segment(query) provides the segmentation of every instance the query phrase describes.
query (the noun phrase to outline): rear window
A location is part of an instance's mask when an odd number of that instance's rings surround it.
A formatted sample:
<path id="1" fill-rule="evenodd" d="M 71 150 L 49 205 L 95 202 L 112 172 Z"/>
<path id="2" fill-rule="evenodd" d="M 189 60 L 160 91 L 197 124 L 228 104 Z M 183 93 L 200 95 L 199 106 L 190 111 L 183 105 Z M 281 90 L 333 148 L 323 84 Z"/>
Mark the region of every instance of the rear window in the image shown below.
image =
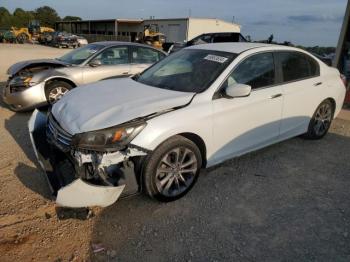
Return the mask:
<path id="1" fill-rule="evenodd" d="M 279 61 L 280 61 L 282 68 L 283 82 L 287 82 L 318 76 L 319 74 L 319 67 L 318 63 L 314 59 L 307 55 L 303 53 L 295 52 L 278 52 Z"/>

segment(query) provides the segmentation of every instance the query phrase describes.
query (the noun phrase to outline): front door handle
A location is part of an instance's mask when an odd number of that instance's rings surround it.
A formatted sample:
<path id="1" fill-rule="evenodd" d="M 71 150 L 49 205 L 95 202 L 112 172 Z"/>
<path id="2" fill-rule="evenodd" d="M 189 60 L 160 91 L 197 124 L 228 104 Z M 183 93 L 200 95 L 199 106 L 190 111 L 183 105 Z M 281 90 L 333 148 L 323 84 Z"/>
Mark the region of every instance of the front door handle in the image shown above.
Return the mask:
<path id="1" fill-rule="evenodd" d="M 279 94 L 271 95 L 270 98 L 271 99 L 277 98 L 282 96 L 282 95 L 280 92 Z"/>
<path id="2" fill-rule="evenodd" d="M 122 75 L 128 75 L 130 73 L 128 72 L 123 72 Z"/>
<path id="3" fill-rule="evenodd" d="M 322 82 L 318 82 L 313 85 L 316 86 L 322 85 Z"/>

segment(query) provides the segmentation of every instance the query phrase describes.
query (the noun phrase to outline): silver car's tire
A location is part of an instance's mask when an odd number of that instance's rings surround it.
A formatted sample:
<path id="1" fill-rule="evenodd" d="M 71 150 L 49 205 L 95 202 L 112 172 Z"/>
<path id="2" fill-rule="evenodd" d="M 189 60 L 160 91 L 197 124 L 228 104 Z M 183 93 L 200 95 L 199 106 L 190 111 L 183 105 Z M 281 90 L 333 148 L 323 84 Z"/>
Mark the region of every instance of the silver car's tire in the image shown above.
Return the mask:
<path id="1" fill-rule="evenodd" d="M 64 95 L 70 90 L 72 89 L 72 85 L 66 82 L 62 81 L 53 81 L 47 85 L 45 90 L 46 98 L 49 104 L 53 104 L 56 102 Z"/>
<path id="2" fill-rule="evenodd" d="M 190 140 L 181 136 L 174 136 L 166 141 L 156 148 L 146 160 L 146 162 L 143 174 L 143 179 L 145 190 L 150 196 L 162 201 L 166 202 L 175 200 L 185 195 L 190 190 L 197 180 L 202 164 L 202 160 L 201 153 L 197 146 Z"/>

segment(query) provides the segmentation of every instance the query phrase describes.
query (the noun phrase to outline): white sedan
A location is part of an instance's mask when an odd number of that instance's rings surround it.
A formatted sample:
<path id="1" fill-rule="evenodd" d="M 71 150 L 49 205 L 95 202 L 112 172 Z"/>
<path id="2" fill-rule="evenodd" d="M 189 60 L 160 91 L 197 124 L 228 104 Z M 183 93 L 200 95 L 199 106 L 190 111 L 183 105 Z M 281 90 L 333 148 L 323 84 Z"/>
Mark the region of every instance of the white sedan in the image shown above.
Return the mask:
<path id="1" fill-rule="evenodd" d="M 32 141 L 40 163 L 45 170 L 57 196 L 56 202 L 60 205 L 74 207 L 97 205 L 102 206 L 110 205 L 121 195 L 127 195 L 143 190 L 152 197 L 164 201 L 174 200 L 186 194 L 196 182 L 201 168 L 209 167 L 229 159 L 298 135 L 311 139 L 319 139 L 326 135 L 333 119 L 341 109 L 345 94 L 345 88 L 340 73 L 305 51 L 291 47 L 252 43 L 220 43 L 195 46 L 181 50 L 164 59 L 142 73 L 131 78 L 107 80 L 74 89 L 54 105 L 47 116 L 35 110 L 29 124 Z"/>

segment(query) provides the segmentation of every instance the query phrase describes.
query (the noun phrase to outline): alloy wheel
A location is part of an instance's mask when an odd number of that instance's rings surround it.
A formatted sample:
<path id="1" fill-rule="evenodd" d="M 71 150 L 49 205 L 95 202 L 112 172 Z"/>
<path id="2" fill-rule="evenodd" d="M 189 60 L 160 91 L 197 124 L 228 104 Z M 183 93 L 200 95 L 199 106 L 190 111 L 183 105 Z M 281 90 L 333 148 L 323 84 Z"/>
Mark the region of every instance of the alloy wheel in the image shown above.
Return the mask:
<path id="1" fill-rule="evenodd" d="M 197 163 L 197 159 L 195 153 L 189 149 L 184 147 L 178 147 L 171 150 L 165 154 L 158 165 L 156 172 L 156 185 L 159 192 L 163 195 L 167 197 L 174 197 L 179 195 L 188 189 L 192 184 L 195 178 L 196 174 L 198 170 Z"/>
<path id="2" fill-rule="evenodd" d="M 318 109 L 315 115 L 314 120 L 314 126 L 313 126 L 315 134 L 318 136 L 322 136 L 327 131 L 330 126 L 332 118 L 332 108 L 330 104 L 328 103 L 323 103 Z"/>
<path id="3" fill-rule="evenodd" d="M 69 89 L 65 87 L 61 87 L 60 86 L 53 88 L 49 93 L 49 102 L 52 104 L 56 102 L 65 94 L 69 91 Z"/>

